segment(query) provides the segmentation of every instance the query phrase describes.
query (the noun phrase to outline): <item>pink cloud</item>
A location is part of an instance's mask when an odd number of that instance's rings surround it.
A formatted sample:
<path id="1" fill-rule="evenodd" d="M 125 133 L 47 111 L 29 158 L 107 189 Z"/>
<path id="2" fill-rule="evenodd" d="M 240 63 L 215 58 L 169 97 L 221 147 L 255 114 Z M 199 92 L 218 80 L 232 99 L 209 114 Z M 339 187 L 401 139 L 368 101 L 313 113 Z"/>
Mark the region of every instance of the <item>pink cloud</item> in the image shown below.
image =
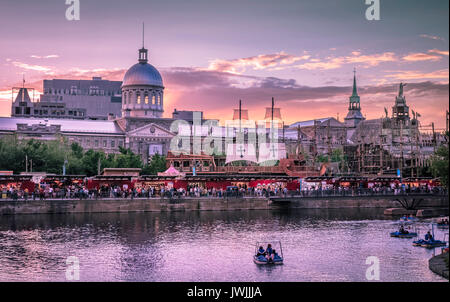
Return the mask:
<path id="1" fill-rule="evenodd" d="M 449 56 L 449 51 L 447 50 L 448 51 L 444 51 L 436 49 L 429 50 L 430 53 L 441 54 L 439 55 Z"/>
<path id="2" fill-rule="evenodd" d="M 60 56 L 58 55 L 50 55 L 44 56 L 33 55 L 29 56 L 32 58 L 41 59 L 58 58 Z"/>
<path id="3" fill-rule="evenodd" d="M 402 59 L 406 61 L 414 61 L 412 62 L 419 61 L 437 61 L 441 59 L 442 57 L 434 55 L 432 55 L 424 53 L 412 53 L 403 57 Z"/>
<path id="4" fill-rule="evenodd" d="M 262 70 L 267 68 L 274 67 L 281 65 L 288 65 L 300 60 L 306 60 L 310 57 L 309 55 L 297 56 L 291 55 L 282 51 L 275 54 L 264 54 L 256 56 L 244 58 L 229 60 L 221 60 L 219 59 L 211 61 L 208 67 L 208 70 L 227 72 L 238 74 L 244 73 L 247 67 L 251 67 L 255 70 Z"/>
<path id="5" fill-rule="evenodd" d="M 51 75 L 55 73 L 54 72 L 51 67 L 39 65 L 34 65 L 15 61 L 11 63 L 15 66 L 23 69 L 36 71 Z"/>
<path id="6" fill-rule="evenodd" d="M 449 69 L 441 69 L 443 70 L 439 70 L 431 72 L 409 71 L 400 71 L 395 74 L 386 75 L 385 77 L 405 80 L 410 79 L 420 80 L 427 79 L 448 79 L 449 77 Z"/>

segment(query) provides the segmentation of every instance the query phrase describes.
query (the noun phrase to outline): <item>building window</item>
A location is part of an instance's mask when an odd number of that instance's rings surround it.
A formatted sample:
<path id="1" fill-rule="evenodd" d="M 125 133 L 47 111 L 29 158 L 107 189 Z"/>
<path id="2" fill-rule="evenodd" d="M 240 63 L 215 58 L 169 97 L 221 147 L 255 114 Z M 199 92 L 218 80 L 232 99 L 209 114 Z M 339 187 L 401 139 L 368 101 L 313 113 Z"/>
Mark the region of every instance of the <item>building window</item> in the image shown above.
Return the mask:
<path id="1" fill-rule="evenodd" d="M 145 104 L 149 104 L 149 98 L 148 94 L 145 94 Z"/>
<path id="2" fill-rule="evenodd" d="M 139 93 L 137 96 L 137 104 L 140 104 L 141 102 L 141 96 Z"/>
<path id="3" fill-rule="evenodd" d="M 99 145 L 99 141 L 97 140 L 95 140 L 95 147 L 98 147 Z"/>
<path id="4" fill-rule="evenodd" d="M 90 86 L 89 90 L 89 94 L 92 95 L 98 95 L 99 93 L 99 87 L 97 86 Z"/>
<path id="5" fill-rule="evenodd" d="M 106 148 L 107 146 L 107 142 L 105 139 L 103 142 L 103 147 Z"/>
<path id="6" fill-rule="evenodd" d="M 115 140 L 112 140 L 111 143 L 111 148 L 115 148 Z"/>
<path id="7" fill-rule="evenodd" d="M 123 141 L 121 140 L 119 140 L 118 145 L 119 147 L 123 147 Z"/>

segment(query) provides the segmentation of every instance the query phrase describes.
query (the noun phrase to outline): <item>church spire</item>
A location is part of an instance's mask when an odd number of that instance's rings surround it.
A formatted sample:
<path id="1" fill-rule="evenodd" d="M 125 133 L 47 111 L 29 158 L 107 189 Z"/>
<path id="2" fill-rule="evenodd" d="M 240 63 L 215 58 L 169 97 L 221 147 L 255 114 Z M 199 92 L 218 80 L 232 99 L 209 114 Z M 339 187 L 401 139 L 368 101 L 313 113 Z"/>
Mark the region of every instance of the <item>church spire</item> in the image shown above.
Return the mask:
<path id="1" fill-rule="evenodd" d="M 139 49 L 139 63 L 144 64 L 146 64 L 148 61 L 148 51 L 144 46 L 144 24 L 143 22 L 142 33 L 142 47 L 143 48 Z"/>
<path id="2" fill-rule="evenodd" d="M 355 67 L 353 73 L 354 71 L 353 87 L 352 97 L 353 96 L 358 96 L 357 92 L 356 81 L 356 69 Z"/>
<path id="3" fill-rule="evenodd" d="M 356 70 L 354 67 L 353 74 L 354 72 L 353 85 L 353 89 L 352 94 L 349 98 L 349 102 L 348 113 L 345 119 L 345 123 L 347 127 L 354 128 L 358 125 L 359 122 L 365 119 L 361 113 L 360 101 L 360 97 L 358 96 L 356 82 Z"/>

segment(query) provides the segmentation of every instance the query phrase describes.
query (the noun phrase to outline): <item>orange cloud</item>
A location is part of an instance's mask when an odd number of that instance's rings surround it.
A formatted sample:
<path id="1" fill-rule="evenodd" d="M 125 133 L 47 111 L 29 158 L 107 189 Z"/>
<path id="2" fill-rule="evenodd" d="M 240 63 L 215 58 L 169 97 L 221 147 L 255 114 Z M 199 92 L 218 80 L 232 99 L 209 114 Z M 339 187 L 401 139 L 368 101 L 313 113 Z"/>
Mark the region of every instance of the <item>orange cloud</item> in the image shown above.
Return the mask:
<path id="1" fill-rule="evenodd" d="M 362 63 L 366 64 L 370 66 L 376 66 L 384 62 L 389 62 L 396 61 L 395 54 L 391 52 L 386 52 L 381 54 L 367 55 L 359 55 L 362 53 L 358 52 L 353 52 L 353 56 L 349 56 L 345 58 L 345 62 L 348 63 Z"/>
<path id="2" fill-rule="evenodd" d="M 291 55 L 282 51 L 275 54 L 266 54 L 250 57 L 231 60 L 221 60 L 219 59 L 211 61 L 207 69 L 210 70 L 239 74 L 244 73 L 247 67 L 251 67 L 255 70 L 262 70 L 267 68 L 274 67 L 281 65 L 288 65 L 300 60 L 305 60 L 309 58 L 309 55 L 297 56 Z"/>
<path id="3" fill-rule="evenodd" d="M 434 55 L 432 55 L 424 53 L 412 53 L 408 55 L 403 57 L 402 59 L 406 61 L 414 61 L 412 62 L 419 61 L 436 61 L 441 59 L 442 57 Z"/>
<path id="4" fill-rule="evenodd" d="M 388 62 L 396 60 L 394 53 L 390 52 L 386 52 L 381 54 L 367 55 L 361 55 L 361 52 L 357 51 L 353 51 L 351 56 L 338 57 L 332 58 L 328 58 L 324 61 L 317 59 L 311 59 L 309 62 L 295 66 L 300 69 L 314 70 L 317 69 L 324 70 L 335 69 L 339 68 L 345 64 L 350 64 L 361 63 L 371 67 L 376 66 L 383 62 Z"/>
<path id="5" fill-rule="evenodd" d="M 416 79 L 420 80 L 425 79 L 448 79 L 449 77 L 449 69 L 441 69 L 443 70 L 439 70 L 431 72 L 426 73 L 418 71 L 399 71 L 398 73 L 394 74 L 387 75 L 384 77 L 407 80 L 408 79 Z"/>
<path id="6" fill-rule="evenodd" d="M 442 51 L 437 49 L 433 49 L 428 51 L 431 53 L 434 53 L 442 55 L 449 56 L 449 52 L 448 50 L 446 51 Z"/>

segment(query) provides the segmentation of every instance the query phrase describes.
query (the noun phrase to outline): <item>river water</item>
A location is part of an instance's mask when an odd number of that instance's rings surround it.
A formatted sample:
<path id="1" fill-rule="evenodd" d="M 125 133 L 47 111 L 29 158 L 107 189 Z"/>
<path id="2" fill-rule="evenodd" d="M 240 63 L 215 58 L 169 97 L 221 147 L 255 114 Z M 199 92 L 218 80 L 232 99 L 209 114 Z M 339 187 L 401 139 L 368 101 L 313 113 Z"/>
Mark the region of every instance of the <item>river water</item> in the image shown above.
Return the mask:
<path id="1" fill-rule="evenodd" d="M 367 257 L 374 256 L 379 259 L 380 281 L 448 281 L 428 270 L 428 260 L 432 255 L 432 250 L 412 246 L 412 239 L 391 238 L 388 233 L 396 230 L 396 220 L 386 218 L 381 210 L 369 209 L 292 210 L 265 210 L 221 212 L 124 213 L 102 214 L 34 215 L 0 216 L 0 281 L 66 281 L 67 259 L 74 256 L 79 262 L 79 281 L 273 281 L 366 281 L 366 270 L 371 266 L 365 262 Z M 256 266 L 252 260 L 256 241 L 281 241 L 285 264 L 278 266 Z M 416 223 L 422 236 L 430 228 L 429 219 Z M 443 231 L 435 229 L 437 239 L 443 239 Z"/>

